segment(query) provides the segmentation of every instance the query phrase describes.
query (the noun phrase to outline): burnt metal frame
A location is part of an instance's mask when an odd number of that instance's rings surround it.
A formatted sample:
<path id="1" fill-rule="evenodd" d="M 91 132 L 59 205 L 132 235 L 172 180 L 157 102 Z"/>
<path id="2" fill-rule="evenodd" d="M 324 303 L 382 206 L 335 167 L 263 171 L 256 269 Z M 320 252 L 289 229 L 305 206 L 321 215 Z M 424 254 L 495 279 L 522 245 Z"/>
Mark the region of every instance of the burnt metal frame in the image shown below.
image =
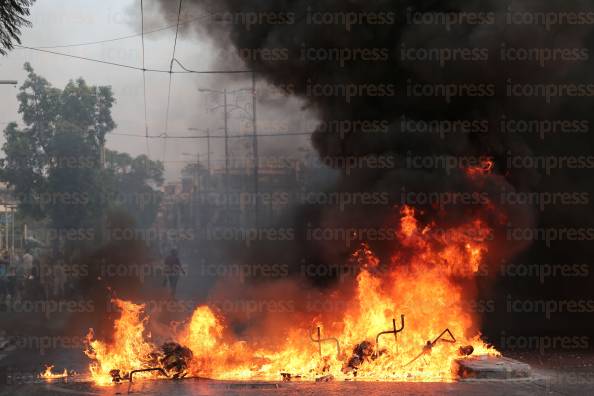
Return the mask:
<path id="1" fill-rule="evenodd" d="M 314 339 L 311 332 L 309 333 L 310 339 L 314 342 L 318 343 L 320 357 L 322 357 L 322 345 L 321 347 L 322 342 L 330 341 L 334 341 L 336 344 L 337 353 L 337 357 L 341 356 L 340 355 L 340 346 L 339 341 L 338 339 L 334 337 L 330 337 L 322 339 L 321 336 L 321 330 L 319 326 L 318 325 L 317 330 L 318 339 Z"/>
<path id="2" fill-rule="evenodd" d="M 144 372 L 157 371 L 164 375 L 165 377 L 169 378 L 168 374 L 166 372 L 163 368 L 159 367 L 154 367 L 156 368 L 152 368 L 140 369 L 132 370 L 129 375 L 129 381 L 128 392 L 126 393 L 131 393 L 130 391 L 132 383 L 133 383 L 133 374 L 135 373 Z"/>
<path id="3" fill-rule="evenodd" d="M 443 342 L 452 343 L 456 343 L 456 339 L 455 338 L 449 329 L 450 328 L 446 328 L 439 336 L 435 338 L 433 342 L 431 342 L 431 346 L 433 347 L 437 342 L 441 340 Z M 451 340 L 443 339 L 442 338 L 447 332 L 451 338 Z"/>
<path id="4" fill-rule="evenodd" d="M 132 383 L 133 381 L 133 374 L 136 373 L 143 372 L 158 371 L 166 377 L 169 377 L 163 368 L 159 367 L 154 367 L 156 368 L 150 368 L 142 369 L 132 370 L 129 375 L 129 382 Z"/>
<path id="5" fill-rule="evenodd" d="M 401 367 L 405 367 L 411 364 L 418 359 L 423 356 L 429 353 L 439 340 L 440 341 L 449 343 L 453 343 L 452 344 L 457 342 L 455 338 L 449 329 L 450 328 L 446 328 L 443 332 L 432 341 L 427 341 L 427 344 L 423 348 L 422 352 L 410 361 Z M 442 338 L 447 332 L 451 338 L 451 340 L 443 339 Z"/>
<path id="6" fill-rule="evenodd" d="M 381 335 L 388 334 L 394 334 L 395 342 L 397 342 L 397 333 L 401 332 L 404 328 L 404 316 L 405 315 L 401 314 L 401 324 L 399 329 L 396 328 L 395 320 L 393 317 L 393 330 L 385 331 L 381 332 L 377 334 L 376 339 L 375 345 L 376 353 L 379 353 L 379 347 L 378 349 L 379 342 L 379 338 Z"/>

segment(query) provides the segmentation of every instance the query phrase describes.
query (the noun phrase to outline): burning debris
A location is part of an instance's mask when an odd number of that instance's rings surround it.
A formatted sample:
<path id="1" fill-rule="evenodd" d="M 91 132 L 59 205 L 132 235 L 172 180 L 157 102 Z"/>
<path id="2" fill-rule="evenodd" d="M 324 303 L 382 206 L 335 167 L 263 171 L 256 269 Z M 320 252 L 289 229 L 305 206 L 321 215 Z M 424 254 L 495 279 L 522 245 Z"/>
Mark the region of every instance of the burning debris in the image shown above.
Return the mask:
<path id="1" fill-rule="evenodd" d="M 461 346 L 458 351 L 459 355 L 462 356 L 470 356 L 474 351 L 474 347 L 471 345 L 467 345 L 465 346 Z"/>
<path id="2" fill-rule="evenodd" d="M 193 355 L 192 351 L 188 348 L 174 342 L 166 342 L 161 348 L 162 354 L 158 355 L 158 362 L 168 374 L 169 377 L 176 379 L 185 377 L 188 373 L 188 367 Z"/>
<path id="3" fill-rule="evenodd" d="M 447 327 L 443 332 L 432 341 L 427 341 L 420 354 L 418 355 L 406 364 L 403 366 L 405 367 L 413 363 L 417 360 L 423 356 L 431 354 L 432 351 L 436 344 L 440 341 L 453 344 L 457 342 L 455 338 Z M 447 334 L 450 338 L 448 339 L 442 338 Z"/>
<path id="4" fill-rule="evenodd" d="M 173 379 L 186 377 L 193 354 L 191 350 L 176 342 L 166 342 L 158 347 L 145 338 L 145 325 L 147 318 L 144 314 L 142 305 L 138 305 L 122 300 L 116 299 L 112 302 L 121 310 L 122 315 L 114 324 L 114 341 L 108 344 L 94 339 L 94 332 L 90 329 L 87 339 L 87 348 L 84 353 L 93 361 L 90 367 L 91 374 L 98 383 L 105 385 L 112 382 L 118 383 L 124 380 L 132 381 L 135 373 L 138 377 L 145 378 L 158 374 Z"/>
<path id="5" fill-rule="evenodd" d="M 421 225 L 413 209 L 406 207 L 401 210 L 400 227 L 397 234 L 399 248 L 385 268 L 368 246 L 364 245 L 353 254 L 353 261 L 358 263 L 360 270 L 356 277 L 355 291 L 345 311 L 316 319 L 304 317 L 302 322 L 289 323 L 283 332 L 284 342 L 262 346 L 236 340 L 225 318 L 207 306 L 198 306 L 188 322 L 173 334 L 173 339 L 157 347 L 147 334 L 148 316 L 144 313 L 143 306 L 120 300 L 113 300 L 122 313 L 115 322 L 112 342 L 98 341 L 90 331 L 87 355 L 93 360 L 89 370 L 98 384 L 105 384 L 138 378 L 181 378 L 196 376 L 218 379 L 279 380 L 290 381 L 296 379 L 325 381 L 335 379 L 380 380 L 450 380 L 456 377 L 451 371 L 452 361 L 470 356 L 498 355 L 497 351 L 485 344 L 473 330 L 473 314 L 464 307 L 467 290 L 451 280 L 452 276 L 472 276 L 479 268 L 483 254 L 487 251 L 485 226 L 480 219 L 473 220 L 464 227 L 450 229 L 448 238 L 433 236 L 432 225 Z M 301 329 L 309 327 L 312 322 L 320 323 L 315 334 L 309 333 L 310 342 L 306 342 Z M 428 334 L 440 334 L 431 341 L 425 341 Z M 379 332 L 391 321 L 393 328 Z M 334 336 L 322 337 L 322 325 L 325 332 Z M 397 311 L 401 317 L 398 325 L 395 318 Z M 328 299 L 344 298 L 338 294 Z M 387 337 L 394 334 L 394 343 Z M 336 348 L 326 348 L 333 343 Z M 341 352 L 346 348 L 351 354 Z"/>
<path id="6" fill-rule="evenodd" d="M 318 325 L 317 330 L 317 339 L 314 339 L 311 333 L 310 334 L 310 339 L 314 342 L 318 343 L 319 354 L 321 358 L 323 357 L 322 350 L 322 342 L 331 341 L 335 342 L 336 344 L 337 353 L 336 356 L 340 358 L 341 353 L 339 340 L 337 338 L 331 337 L 322 339 L 321 336 L 321 329 Z"/>
<path id="7" fill-rule="evenodd" d="M 401 315 L 401 321 L 400 328 L 396 329 L 396 321 L 393 317 L 392 322 L 393 326 L 393 330 L 385 331 L 378 333 L 375 340 L 376 355 L 382 353 L 379 349 L 379 340 L 380 336 L 387 334 L 394 334 L 394 338 L 395 342 L 398 342 L 397 335 L 400 332 L 404 329 L 404 315 Z"/>
<path id="8" fill-rule="evenodd" d="M 119 369 L 111 369 L 109 373 L 114 383 L 118 383 L 127 380 L 132 382 L 135 373 L 156 373 L 171 379 L 180 379 L 185 377 L 188 373 L 188 367 L 193 355 L 191 350 L 175 342 L 167 342 L 162 345 L 160 349 L 150 354 L 150 359 L 147 364 L 151 367 L 135 369 L 128 372 L 123 372 Z"/>
<path id="9" fill-rule="evenodd" d="M 342 371 L 346 373 L 352 372 L 356 377 L 357 370 L 362 364 L 371 360 L 374 355 L 374 351 L 373 344 L 368 341 L 364 341 L 354 347 L 352 355 L 348 361 L 346 366 Z"/>

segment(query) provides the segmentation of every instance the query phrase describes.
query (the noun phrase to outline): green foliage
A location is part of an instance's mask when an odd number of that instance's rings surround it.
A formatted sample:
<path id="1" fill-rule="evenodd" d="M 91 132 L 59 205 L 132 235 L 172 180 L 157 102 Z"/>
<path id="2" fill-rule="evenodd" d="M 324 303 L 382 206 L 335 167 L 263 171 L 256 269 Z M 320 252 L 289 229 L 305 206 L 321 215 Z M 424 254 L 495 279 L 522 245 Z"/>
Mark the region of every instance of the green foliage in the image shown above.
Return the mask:
<path id="1" fill-rule="evenodd" d="M 21 131 L 14 122 L 5 129 L 6 142 L 3 147 L 6 156 L 0 174 L 0 178 L 11 186 L 19 199 L 21 212 L 37 219 L 49 217 L 53 227 L 59 229 L 70 228 L 76 224 L 80 227 L 95 223 L 102 210 L 102 199 L 98 196 L 102 189 L 100 185 L 100 154 L 106 133 L 116 127 L 111 117 L 111 108 L 115 100 L 109 87 L 88 86 L 82 78 L 69 82 L 63 90 L 54 87 L 44 78 L 36 74 L 29 63 L 24 66 L 29 75 L 18 93 L 19 107 L 25 126 Z"/>
<path id="2" fill-rule="evenodd" d="M 152 161 L 145 155 L 141 155 L 135 158 L 126 153 L 120 153 L 116 151 L 106 150 L 105 166 L 110 180 L 107 184 L 114 187 L 113 197 L 110 201 L 112 210 L 126 213 L 134 219 L 137 227 L 146 228 L 154 223 L 162 197 L 161 192 L 153 188 L 163 185 L 164 179 L 164 165 L 159 161 Z"/>
<path id="3" fill-rule="evenodd" d="M 102 197 L 101 175 L 97 156 L 93 146 L 89 144 L 86 138 L 77 128 L 66 125 L 57 131 L 47 149 L 48 155 L 54 162 L 46 179 L 47 183 L 47 191 L 46 198 L 51 200 L 50 204 L 45 207 L 45 214 L 52 220 L 52 226 L 58 229 L 90 229 L 99 223 L 103 211 L 105 207 Z"/>
<path id="4" fill-rule="evenodd" d="M 106 135 L 117 126 L 111 116 L 111 109 L 115 101 L 110 87 L 89 86 L 82 78 L 69 82 L 62 90 L 52 87 L 48 81 L 35 73 L 32 67 L 26 62 L 25 67 L 28 77 L 21 87 L 18 95 L 19 109 L 25 125 L 20 130 L 16 123 L 9 124 L 4 131 L 6 140 L 3 148 L 5 155 L 0 168 L 0 179 L 12 188 L 19 202 L 19 209 L 22 214 L 38 220 L 48 219 L 50 226 L 58 232 L 76 229 L 95 229 L 94 235 L 100 235 L 108 208 L 127 211 L 142 226 L 148 227 L 153 223 L 160 203 L 160 195 L 151 188 L 163 184 L 163 165 L 159 162 L 152 161 L 144 155 L 134 158 L 127 154 L 106 150 L 105 163 L 102 165 L 102 153 Z"/>
<path id="5" fill-rule="evenodd" d="M 20 28 L 24 26 L 28 27 L 32 24 L 26 19 L 30 14 L 30 8 L 35 1 L 36 0 L 0 0 L 0 55 L 6 55 L 7 51 L 13 48 L 13 40 L 19 44 L 21 43 L 19 35 L 21 34 Z"/>

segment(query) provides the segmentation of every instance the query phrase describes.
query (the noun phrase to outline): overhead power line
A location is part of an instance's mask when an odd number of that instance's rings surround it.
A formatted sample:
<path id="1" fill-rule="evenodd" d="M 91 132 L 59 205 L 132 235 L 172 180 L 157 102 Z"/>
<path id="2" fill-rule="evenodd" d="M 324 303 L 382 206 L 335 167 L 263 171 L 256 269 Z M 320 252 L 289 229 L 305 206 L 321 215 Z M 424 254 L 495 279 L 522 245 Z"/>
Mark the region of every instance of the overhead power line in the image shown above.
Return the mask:
<path id="1" fill-rule="evenodd" d="M 141 28 L 142 36 L 141 34 L 142 52 L 142 69 L 143 85 L 144 107 L 145 134 L 146 142 L 146 148 L 147 156 L 150 157 L 149 136 L 147 116 L 147 106 L 146 83 L 146 79 L 145 56 L 144 33 L 144 21 L 143 0 L 140 0 L 141 22 Z"/>
<path id="2" fill-rule="evenodd" d="M 71 58 L 105 64 L 114 66 L 136 70 L 145 70 L 149 72 L 155 72 L 168 73 L 168 70 L 148 69 L 144 69 L 141 67 L 123 64 L 102 60 L 79 56 L 47 50 L 38 48 L 30 47 L 19 45 L 15 45 L 15 48 L 25 49 L 40 52 L 52 54 Z"/>
<path id="3" fill-rule="evenodd" d="M 216 70 L 202 71 L 192 70 L 187 68 L 177 59 L 173 59 L 173 62 L 177 63 L 182 69 L 184 71 L 180 72 L 172 72 L 175 73 L 185 73 L 208 74 L 235 74 L 250 73 L 254 73 L 254 71 L 245 69 L 241 70 L 230 70 L 224 71 Z"/>
<path id="4" fill-rule="evenodd" d="M 180 71 L 172 71 L 165 69 L 146 68 L 118 63 L 97 59 L 85 57 L 43 49 L 18 45 L 14 45 L 15 48 L 25 49 L 40 52 L 82 60 L 93 62 L 140 71 L 160 73 L 187 74 L 228 74 L 251 73 L 253 72 L 250 70 L 191 70 L 184 67 L 177 58 L 173 61 L 178 64 L 184 70 Z"/>
<path id="5" fill-rule="evenodd" d="M 165 129 L 165 136 L 167 136 L 168 132 L 169 115 L 170 107 L 171 96 L 172 76 L 173 76 L 172 72 L 176 49 L 178 35 L 181 15 L 182 3 L 183 0 L 180 0 L 179 3 L 177 21 L 177 26 L 174 41 L 172 55 L 170 63 L 169 76 L 168 89 L 167 104 L 166 108 Z M 163 147 L 163 160 L 165 160 L 167 147 L 167 140 L 165 140 Z"/>
<path id="6" fill-rule="evenodd" d="M 163 134 L 159 135 L 149 135 L 148 138 L 151 139 L 207 139 L 207 136 L 193 135 L 170 135 L 166 136 Z M 314 132 L 312 131 L 308 132 L 299 132 L 277 133 L 268 133 L 258 134 L 258 137 L 271 137 L 294 136 L 305 136 L 310 135 Z M 145 135 L 129 133 L 110 132 L 109 135 L 132 137 L 141 138 L 145 138 Z M 254 137 L 252 135 L 238 134 L 233 135 L 228 135 L 228 138 L 241 138 L 250 139 Z M 226 139 L 222 136 L 211 135 L 210 138 L 213 139 Z"/>
<path id="7" fill-rule="evenodd" d="M 86 46 L 94 45 L 118 41 L 134 38 L 141 36 L 143 33 L 137 33 L 129 35 L 95 41 L 83 42 L 66 44 L 46 46 L 33 45 L 28 46 L 41 49 L 47 49 L 64 48 Z M 215 14 L 215 12 L 208 12 L 208 13 L 195 17 L 189 19 L 178 23 L 151 30 L 144 32 L 144 36 L 145 35 L 159 32 L 167 30 L 191 23 L 200 20 L 204 19 L 211 16 Z"/>

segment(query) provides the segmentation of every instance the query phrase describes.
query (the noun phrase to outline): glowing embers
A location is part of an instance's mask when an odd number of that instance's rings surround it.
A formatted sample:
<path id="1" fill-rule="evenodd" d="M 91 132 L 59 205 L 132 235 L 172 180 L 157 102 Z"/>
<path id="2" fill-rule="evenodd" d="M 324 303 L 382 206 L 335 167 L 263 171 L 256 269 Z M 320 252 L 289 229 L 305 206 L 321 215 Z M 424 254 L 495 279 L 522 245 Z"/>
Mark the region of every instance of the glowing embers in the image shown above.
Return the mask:
<path id="1" fill-rule="evenodd" d="M 69 374 L 66 368 L 62 373 L 54 373 L 53 371 L 54 365 L 46 365 L 45 371 L 39 374 L 39 378 L 48 380 L 55 379 L 66 378 L 70 375 Z"/>

